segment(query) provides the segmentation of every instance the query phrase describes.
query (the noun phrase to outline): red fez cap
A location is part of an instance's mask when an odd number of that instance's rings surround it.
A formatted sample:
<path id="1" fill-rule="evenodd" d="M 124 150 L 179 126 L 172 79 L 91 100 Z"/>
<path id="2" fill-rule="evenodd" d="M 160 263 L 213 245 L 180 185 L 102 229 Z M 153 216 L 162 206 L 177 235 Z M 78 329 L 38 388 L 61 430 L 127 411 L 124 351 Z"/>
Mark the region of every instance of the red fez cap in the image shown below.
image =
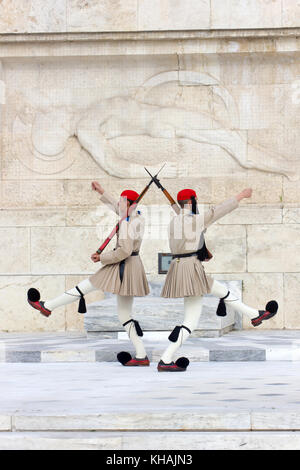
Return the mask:
<path id="1" fill-rule="evenodd" d="M 177 195 L 177 201 L 181 201 L 188 200 L 193 196 L 196 197 L 196 192 L 194 190 L 190 189 L 184 189 L 180 191 L 179 191 Z"/>
<path id="2" fill-rule="evenodd" d="M 136 201 L 139 196 L 140 195 L 136 192 L 132 190 L 125 190 L 121 193 L 121 197 L 125 197 L 131 201 Z"/>

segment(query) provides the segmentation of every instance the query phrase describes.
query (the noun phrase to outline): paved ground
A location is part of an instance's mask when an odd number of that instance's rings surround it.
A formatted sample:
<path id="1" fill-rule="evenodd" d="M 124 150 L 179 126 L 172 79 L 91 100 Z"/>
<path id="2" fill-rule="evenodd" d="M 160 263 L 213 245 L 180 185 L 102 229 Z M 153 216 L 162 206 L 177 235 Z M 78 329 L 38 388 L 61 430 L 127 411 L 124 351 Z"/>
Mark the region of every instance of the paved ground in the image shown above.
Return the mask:
<path id="1" fill-rule="evenodd" d="M 161 412 L 170 411 L 175 412 L 199 410 L 205 412 L 209 410 L 236 411 L 279 411 L 300 410 L 300 375 L 298 362 L 279 362 L 219 363 L 215 362 L 205 363 L 192 363 L 185 373 L 158 373 L 155 365 L 145 368 L 126 368 L 117 363 L 89 363 L 29 364 L 17 363 L 0 365 L 1 384 L 0 397 L 0 414 L 19 415 L 89 415 L 93 414 L 135 412 Z"/>
<path id="2" fill-rule="evenodd" d="M 294 331 L 288 332 L 256 331 L 252 332 L 235 332 L 218 339 L 203 338 L 191 341 L 188 350 L 191 356 L 197 357 L 200 346 L 210 353 L 202 356 L 202 360 L 194 360 L 185 373 L 157 373 L 155 360 L 149 368 L 126 368 L 113 360 L 109 362 L 98 360 L 94 354 L 100 348 L 116 353 L 121 345 L 112 340 L 105 344 L 95 339 L 90 340 L 78 335 L 24 335 L 1 335 L 2 361 L 0 365 L 0 449 L 183 449 L 192 449 L 300 449 L 300 363 L 299 358 L 300 332 Z M 217 355 L 213 361 L 212 351 L 227 351 L 234 360 L 234 351 L 248 351 L 256 348 L 265 352 L 265 359 L 253 360 L 254 356 L 244 355 L 241 361 L 224 361 Z M 27 362 L 16 362 L 17 356 L 11 354 L 19 350 L 19 359 L 24 358 L 23 352 L 43 352 L 52 351 L 52 363 L 44 360 L 28 362 L 30 355 L 26 356 Z M 146 341 L 151 354 L 155 355 L 156 345 Z M 82 354 L 83 360 L 78 360 L 82 351 L 88 351 L 91 355 Z M 271 352 L 277 360 L 267 359 Z"/>

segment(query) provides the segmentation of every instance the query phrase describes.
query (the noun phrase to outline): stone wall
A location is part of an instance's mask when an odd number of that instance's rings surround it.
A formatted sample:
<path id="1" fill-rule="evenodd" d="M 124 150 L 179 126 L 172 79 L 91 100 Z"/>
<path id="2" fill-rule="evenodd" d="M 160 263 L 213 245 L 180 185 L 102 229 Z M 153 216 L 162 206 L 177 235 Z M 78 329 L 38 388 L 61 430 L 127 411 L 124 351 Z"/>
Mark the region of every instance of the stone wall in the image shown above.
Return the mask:
<path id="1" fill-rule="evenodd" d="M 45 2 L 25 1 L 1 1 L 0 8 L 1 204 L 0 219 L 1 247 L 0 289 L 1 331 L 58 331 L 83 329 L 83 317 L 76 312 L 77 304 L 58 309 L 47 321 L 26 304 L 26 291 L 31 286 L 39 288 L 44 299 L 56 296 L 97 270 L 90 257 L 111 230 L 115 220 L 102 206 L 89 184 L 96 179 L 116 197 L 128 186 L 140 191 L 147 182 L 144 165 L 154 170 L 167 161 L 161 177 L 173 197 L 182 187 L 195 187 L 201 202 L 206 206 L 217 203 L 249 186 L 253 187 L 253 197 L 207 231 L 207 243 L 214 256 L 205 268 L 218 279 L 243 281 L 243 300 L 253 306 L 263 308 L 267 299 L 276 298 L 280 304 L 278 316 L 259 328 L 299 328 L 298 310 L 300 259 L 299 120 L 300 91 L 299 38 L 299 2 L 287 1 L 164 1 L 59 1 Z M 145 197 L 141 209 L 147 216 L 148 226 L 141 254 L 149 277 L 157 275 L 157 252 L 168 252 L 167 225 L 171 211 L 163 194 L 153 187 Z M 98 292 L 87 297 L 88 302 L 94 302 L 104 294 Z"/>
<path id="2" fill-rule="evenodd" d="M 300 6 L 298 0 L 100 0 L 2 0 L 0 6 L 0 29 L 2 33 L 24 33 L 83 32 L 114 31 L 201 30 L 265 28 L 299 27 Z"/>

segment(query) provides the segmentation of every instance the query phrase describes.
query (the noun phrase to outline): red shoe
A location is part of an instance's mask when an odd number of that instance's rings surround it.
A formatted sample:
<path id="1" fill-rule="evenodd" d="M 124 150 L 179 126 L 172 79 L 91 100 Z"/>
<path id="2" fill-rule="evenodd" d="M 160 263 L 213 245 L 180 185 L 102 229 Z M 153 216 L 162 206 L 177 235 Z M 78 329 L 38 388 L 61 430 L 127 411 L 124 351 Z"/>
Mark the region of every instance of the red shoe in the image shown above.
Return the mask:
<path id="1" fill-rule="evenodd" d="M 149 366 L 150 364 L 150 362 L 147 356 L 146 357 L 142 359 L 136 358 L 134 358 L 127 362 L 124 366 Z"/>
<path id="2" fill-rule="evenodd" d="M 132 358 L 132 356 L 127 352 L 122 352 L 118 353 L 117 357 L 120 363 L 124 366 L 134 367 L 135 366 L 149 366 L 150 362 L 147 356 L 144 358 L 138 359 L 140 358 Z"/>
<path id="3" fill-rule="evenodd" d="M 189 364 L 189 360 L 184 357 L 180 357 L 182 358 L 177 359 L 176 363 L 172 362 L 166 365 L 161 359 L 158 364 L 157 369 L 160 373 L 161 371 L 172 372 L 178 372 L 185 371 Z"/>
<path id="4" fill-rule="evenodd" d="M 259 325 L 264 321 L 269 319 L 276 315 L 278 308 L 278 304 L 277 302 L 273 300 L 268 302 L 265 308 L 265 310 L 261 311 L 259 311 L 259 316 L 251 320 L 251 322 L 254 327 Z"/>
<path id="5" fill-rule="evenodd" d="M 49 310 L 45 308 L 44 303 L 43 301 L 40 301 L 40 294 L 38 290 L 33 288 L 32 288 L 28 290 L 27 294 L 27 298 L 28 302 L 31 306 L 39 311 L 44 316 L 48 317 L 53 313 Z"/>

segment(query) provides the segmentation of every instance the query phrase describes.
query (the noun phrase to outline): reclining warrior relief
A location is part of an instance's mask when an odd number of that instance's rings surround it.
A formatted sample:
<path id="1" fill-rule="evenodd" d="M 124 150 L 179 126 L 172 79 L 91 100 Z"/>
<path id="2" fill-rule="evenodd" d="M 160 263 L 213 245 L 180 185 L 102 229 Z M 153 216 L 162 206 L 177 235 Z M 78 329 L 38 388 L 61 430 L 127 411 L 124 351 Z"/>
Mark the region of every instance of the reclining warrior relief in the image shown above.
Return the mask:
<path id="1" fill-rule="evenodd" d="M 42 100 L 31 92 L 31 107 L 35 110 L 24 117 L 24 112 L 19 113 L 13 126 L 18 125 L 17 133 L 26 126 L 25 134 L 30 132 L 33 153 L 55 158 L 63 152 L 70 138 L 76 137 L 82 148 L 86 150 L 103 170 L 112 176 L 120 178 L 141 178 L 145 177 L 144 166 L 138 162 L 125 160 L 114 145 L 115 139 L 144 136 L 154 139 L 185 139 L 199 144 L 199 158 L 201 159 L 201 144 L 217 147 L 228 155 L 243 168 L 256 170 L 284 175 L 292 180 L 299 179 L 296 170 L 292 170 L 285 157 L 268 148 L 254 146 L 248 142 L 247 131 L 239 129 L 239 121 L 238 110 L 233 97 L 215 78 L 208 74 L 177 70 L 162 73 L 155 76 L 142 85 L 140 89 L 131 96 L 116 96 L 101 100 L 82 111 L 62 103 L 59 107 Z M 172 102 L 160 104 L 151 98 L 153 91 L 176 83 L 179 91 L 185 86 L 210 86 L 215 97 L 222 101 L 224 108 L 224 120 L 211 113 L 198 110 L 196 104 L 182 103 L 177 95 Z M 181 162 L 169 160 L 166 166 L 164 177 L 181 177 Z M 255 148 L 255 162 L 248 159 L 249 147 Z M 154 173 L 161 164 L 161 157 L 157 155 L 157 165 L 148 166 Z M 193 171 L 193 176 L 200 176 Z"/>

